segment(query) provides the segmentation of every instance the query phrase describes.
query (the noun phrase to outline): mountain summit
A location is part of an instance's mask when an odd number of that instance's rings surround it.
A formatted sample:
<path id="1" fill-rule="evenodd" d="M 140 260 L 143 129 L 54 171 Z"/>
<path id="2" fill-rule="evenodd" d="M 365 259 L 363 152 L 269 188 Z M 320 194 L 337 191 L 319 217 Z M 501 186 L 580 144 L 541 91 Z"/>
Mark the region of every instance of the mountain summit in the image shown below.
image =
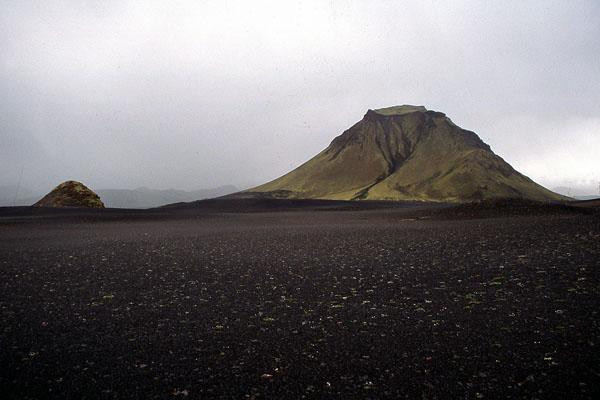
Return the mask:
<path id="1" fill-rule="evenodd" d="M 99 196 L 87 187 L 81 183 L 76 181 L 66 181 L 57 186 L 49 193 L 36 203 L 33 205 L 36 207 L 74 207 L 97 208 L 104 208 L 104 205 Z"/>
<path id="2" fill-rule="evenodd" d="M 458 127 L 444 113 L 428 110 L 422 106 L 403 105 L 367 111 L 363 119 L 334 139 L 327 148 L 308 161 L 286 175 L 247 191 L 262 193 L 275 197 L 292 198 L 310 198 L 352 200 L 415 200 L 460 202 L 496 198 L 521 198 L 544 201 L 565 199 L 563 197 L 544 188 L 518 172 L 489 148 L 475 133 Z"/>

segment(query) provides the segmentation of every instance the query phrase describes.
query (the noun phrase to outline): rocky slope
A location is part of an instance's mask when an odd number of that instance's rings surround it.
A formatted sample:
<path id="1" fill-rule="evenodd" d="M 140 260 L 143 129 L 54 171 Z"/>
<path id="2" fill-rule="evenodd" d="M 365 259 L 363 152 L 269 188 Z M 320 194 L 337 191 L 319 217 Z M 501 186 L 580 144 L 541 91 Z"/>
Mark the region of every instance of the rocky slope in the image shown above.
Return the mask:
<path id="1" fill-rule="evenodd" d="M 328 147 L 309 161 L 282 177 L 247 191 L 262 193 L 271 197 L 335 199 L 346 200 L 415 200 L 460 202 L 496 198 L 521 198 L 542 201 L 554 201 L 566 198 L 537 184 L 511 167 L 474 133 L 458 127 L 443 113 L 428 110 L 424 107 L 406 105 L 368 111 L 363 119 L 334 139 Z"/>
<path id="2" fill-rule="evenodd" d="M 97 208 L 104 208 L 104 205 L 99 196 L 80 182 L 74 181 L 67 181 L 60 184 L 40 200 L 33 205 L 36 207 L 74 207 Z"/>

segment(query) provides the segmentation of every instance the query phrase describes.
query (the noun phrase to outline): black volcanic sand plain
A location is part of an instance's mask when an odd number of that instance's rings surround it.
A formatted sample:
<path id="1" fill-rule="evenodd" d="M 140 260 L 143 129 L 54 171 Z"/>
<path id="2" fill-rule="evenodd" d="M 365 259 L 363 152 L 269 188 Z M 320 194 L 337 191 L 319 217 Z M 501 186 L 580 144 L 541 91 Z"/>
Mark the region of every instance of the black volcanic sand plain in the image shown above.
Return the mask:
<path id="1" fill-rule="evenodd" d="M 418 205 L 404 207 L 360 209 L 288 209 L 235 213 L 195 208 L 145 211 L 109 210 L 96 211 L 0 209 L 0 389 L 3 399 L 168 398 L 371 398 L 474 399 L 487 398 L 597 398 L 600 391 L 600 272 L 600 218 L 595 214 L 568 211 L 525 216 L 486 215 L 477 219 L 439 208 L 426 215 Z"/>

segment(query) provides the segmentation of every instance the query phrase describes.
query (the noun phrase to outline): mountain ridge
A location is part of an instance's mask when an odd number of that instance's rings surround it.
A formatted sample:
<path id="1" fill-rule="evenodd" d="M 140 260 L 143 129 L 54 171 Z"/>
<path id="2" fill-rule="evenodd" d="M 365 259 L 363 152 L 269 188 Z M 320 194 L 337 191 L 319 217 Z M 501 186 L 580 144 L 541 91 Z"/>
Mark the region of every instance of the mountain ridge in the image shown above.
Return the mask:
<path id="1" fill-rule="evenodd" d="M 157 207 L 168 204 L 178 202 L 187 202 L 202 199 L 218 197 L 232 193 L 238 190 L 234 185 L 225 185 L 213 188 L 192 190 L 172 189 L 155 189 L 142 186 L 134 189 L 113 189 L 111 188 L 99 189 L 95 191 L 101 198 L 106 207 L 111 208 L 140 208 L 138 209 Z M 29 206 L 39 201 L 45 195 L 36 191 L 14 185 L 8 185 L 0 187 L 0 207 L 23 206 Z"/>
<path id="2" fill-rule="evenodd" d="M 546 201 L 567 199 L 542 187 L 520 173 L 493 152 L 490 147 L 473 132 L 458 127 L 442 112 L 428 110 L 422 106 L 403 105 L 373 110 L 369 109 L 361 120 L 332 140 L 328 147 L 294 170 L 270 182 L 248 190 L 248 192 L 278 193 L 280 197 L 333 199 L 338 200 L 411 200 L 460 202 L 502 197 L 509 197 Z"/>
<path id="3" fill-rule="evenodd" d="M 194 190 L 190 191 L 174 189 L 153 189 L 145 187 L 140 187 L 133 189 L 104 189 L 98 190 L 98 194 L 104 199 L 107 207 L 120 208 L 148 208 L 157 207 L 172 203 L 181 202 L 187 202 L 226 195 L 237 191 L 238 189 L 232 185 L 224 185 L 215 188 Z"/>

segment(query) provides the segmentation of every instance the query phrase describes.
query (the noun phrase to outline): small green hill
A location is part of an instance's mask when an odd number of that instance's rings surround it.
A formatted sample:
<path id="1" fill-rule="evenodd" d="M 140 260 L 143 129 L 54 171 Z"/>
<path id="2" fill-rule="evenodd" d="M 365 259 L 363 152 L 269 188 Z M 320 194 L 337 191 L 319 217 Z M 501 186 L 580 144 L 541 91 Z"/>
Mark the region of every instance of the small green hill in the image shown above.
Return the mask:
<path id="1" fill-rule="evenodd" d="M 410 200 L 462 202 L 495 198 L 519 198 L 542 201 L 562 200 L 566 198 L 548 190 L 515 170 L 500 157 L 495 154 L 476 134 L 458 127 L 444 113 L 427 110 L 424 106 L 403 105 L 375 110 L 368 110 L 363 119 L 334 139 L 327 148 L 299 167 L 278 179 L 252 189 L 247 192 L 268 193 L 276 197 L 351 200 Z"/>
<path id="2" fill-rule="evenodd" d="M 60 184 L 49 193 L 36 203 L 33 205 L 36 207 L 73 207 L 96 208 L 104 208 L 104 205 L 99 196 L 80 182 L 74 181 L 67 181 Z"/>

